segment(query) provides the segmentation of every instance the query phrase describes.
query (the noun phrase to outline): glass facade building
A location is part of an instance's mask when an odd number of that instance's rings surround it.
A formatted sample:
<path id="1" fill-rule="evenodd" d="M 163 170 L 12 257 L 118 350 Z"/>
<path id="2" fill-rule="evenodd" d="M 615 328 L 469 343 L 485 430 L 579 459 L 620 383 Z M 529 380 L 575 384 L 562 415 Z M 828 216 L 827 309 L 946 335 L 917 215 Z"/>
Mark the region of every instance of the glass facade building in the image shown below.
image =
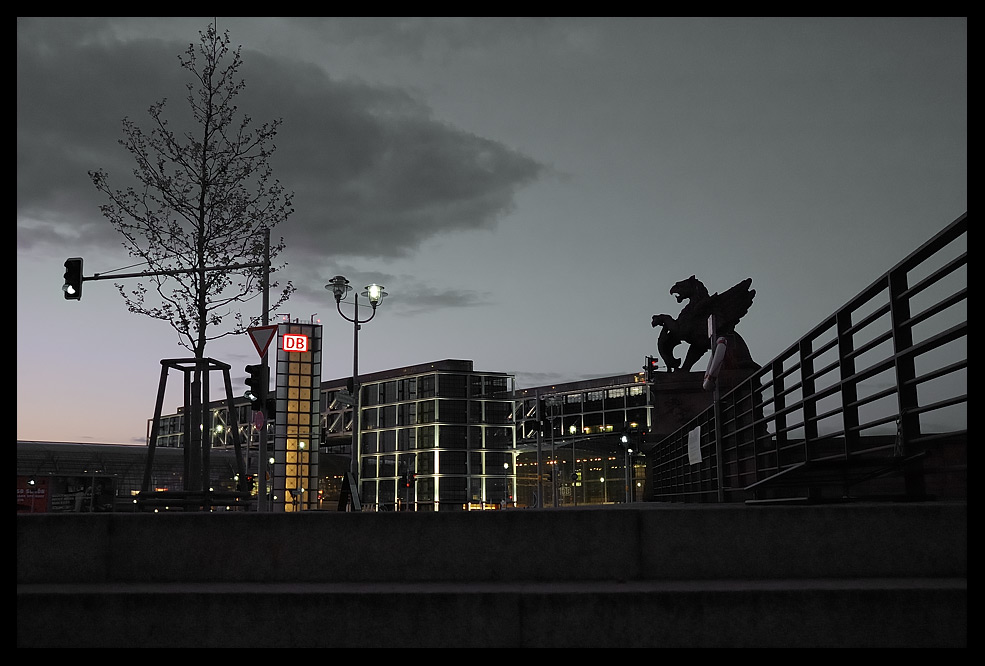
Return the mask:
<path id="1" fill-rule="evenodd" d="M 638 373 L 523 389 L 516 393 L 518 500 L 524 506 L 570 506 L 641 501 L 646 493 L 646 461 L 641 449 L 645 445 L 654 420 L 653 394 L 642 373 Z"/>
<path id="2" fill-rule="evenodd" d="M 233 448 L 234 442 L 227 406 L 223 403 L 212 403 L 209 408 L 212 426 L 209 430 L 209 440 L 213 448 Z M 160 429 L 157 440 L 157 448 L 183 448 L 184 436 L 184 414 L 181 408 L 176 414 L 162 415 Z M 253 417 L 249 402 L 244 398 L 237 398 L 235 402 L 236 410 L 236 421 L 239 431 L 241 444 L 256 449 L 259 443 L 259 430 L 252 425 Z M 148 440 L 151 432 L 151 420 L 148 420 L 147 434 Z M 273 430 L 269 429 L 269 433 L 273 438 Z"/>
<path id="3" fill-rule="evenodd" d="M 508 506 L 515 504 L 515 481 L 514 378 L 504 373 L 474 371 L 471 360 L 445 360 L 360 376 L 361 431 L 360 435 L 359 490 L 364 509 L 432 511 L 465 510 Z M 345 387 L 345 380 L 323 383 L 322 442 L 325 452 L 351 456 L 352 428 L 351 408 L 337 399 Z"/>
<path id="4" fill-rule="evenodd" d="M 570 506 L 644 500 L 646 489 L 646 461 L 640 450 L 653 426 L 655 392 L 642 373 L 623 375 L 516 390 L 514 377 L 508 373 L 476 371 L 470 360 L 444 360 L 361 375 L 358 486 L 363 510 L 458 511 L 509 507 Z M 312 498 L 308 508 L 335 510 L 352 461 L 352 396 L 348 393 L 350 377 L 321 382 L 317 498 Z M 259 475 L 258 434 L 245 399 L 236 399 L 241 439 L 248 456 L 247 469 Z M 214 426 L 211 431 L 212 447 L 224 449 L 234 446 L 223 404 L 210 404 Z M 182 413 L 162 417 L 158 447 L 181 447 Z"/>

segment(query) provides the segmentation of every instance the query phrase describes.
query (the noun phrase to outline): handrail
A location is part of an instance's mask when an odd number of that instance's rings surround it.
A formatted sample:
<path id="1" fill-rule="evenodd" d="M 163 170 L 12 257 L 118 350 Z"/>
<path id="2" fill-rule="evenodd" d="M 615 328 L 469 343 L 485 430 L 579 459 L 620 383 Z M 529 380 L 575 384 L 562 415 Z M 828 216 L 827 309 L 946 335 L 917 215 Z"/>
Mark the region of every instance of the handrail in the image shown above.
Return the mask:
<path id="1" fill-rule="evenodd" d="M 650 448 L 653 479 L 652 499 L 660 501 L 755 501 L 770 492 L 770 479 L 796 467 L 810 471 L 812 463 L 840 461 L 845 469 L 841 476 L 806 478 L 796 492 L 844 493 L 852 483 L 852 467 L 866 471 L 856 477 L 867 482 L 881 475 L 878 466 L 899 463 L 898 485 L 883 483 L 879 488 L 894 487 L 898 496 L 913 498 L 926 496 L 928 477 L 949 467 L 960 469 L 967 463 L 953 462 L 928 469 L 924 453 L 934 454 L 934 446 L 967 440 L 967 379 L 962 385 L 960 373 L 967 373 L 967 275 L 958 272 L 967 266 L 967 222 L 966 212 L 856 295 L 772 361 L 759 368 L 719 398 L 720 427 L 716 428 L 714 405 Z M 935 284 L 951 290 L 930 303 L 917 302 Z M 689 434 L 698 428 L 700 463 L 689 456 Z M 956 411 L 948 425 L 937 424 L 935 418 L 948 408 Z M 813 369 L 814 361 L 834 350 L 837 358 Z M 815 382 L 837 372 L 831 383 L 815 388 Z M 855 364 L 866 355 L 876 355 L 858 369 Z M 852 318 L 866 310 L 857 322 Z M 926 334 L 923 328 L 939 329 Z"/>

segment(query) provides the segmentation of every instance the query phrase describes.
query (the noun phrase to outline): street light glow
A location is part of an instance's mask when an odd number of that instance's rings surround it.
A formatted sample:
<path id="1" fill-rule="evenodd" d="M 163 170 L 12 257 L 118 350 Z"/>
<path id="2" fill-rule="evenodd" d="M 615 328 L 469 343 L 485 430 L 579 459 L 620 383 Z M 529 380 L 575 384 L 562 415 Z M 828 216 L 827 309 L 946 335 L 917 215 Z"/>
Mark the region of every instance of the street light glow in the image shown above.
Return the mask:
<path id="1" fill-rule="evenodd" d="M 368 298 L 374 310 L 377 306 L 387 294 L 384 290 L 383 286 L 374 283 L 365 287 L 365 291 L 361 295 Z"/>

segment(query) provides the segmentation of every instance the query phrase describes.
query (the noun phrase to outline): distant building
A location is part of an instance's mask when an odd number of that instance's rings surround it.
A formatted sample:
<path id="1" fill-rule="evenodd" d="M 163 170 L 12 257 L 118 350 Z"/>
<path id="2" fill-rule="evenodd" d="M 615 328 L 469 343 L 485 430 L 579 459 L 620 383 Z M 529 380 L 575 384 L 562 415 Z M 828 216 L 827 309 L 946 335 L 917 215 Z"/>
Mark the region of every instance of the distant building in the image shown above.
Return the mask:
<path id="1" fill-rule="evenodd" d="M 136 511 L 135 495 L 140 491 L 145 476 L 148 447 L 139 445 L 100 444 L 94 443 L 17 441 L 17 477 L 18 513 Z M 156 451 L 149 481 L 149 490 L 182 490 L 186 456 L 182 449 L 169 448 Z M 219 491 L 235 489 L 237 480 L 234 450 L 215 449 L 211 455 L 210 477 L 212 487 Z"/>
<path id="2" fill-rule="evenodd" d="M 373 510 L 456 510 L 501 507 L 515 504 L 514 378 L 507 373 L 474 371 L 472 360 L 444 360 L 360 375 L 361 415 L 359 490 L 362 507 Z M 327 509 L 342 486 L 342 475 L 349 469 L 352 452 L 352 407 L 338 398 L 345 393 L 349 377 L 322 382 L 320 443 L 318 461 L 320 507 Z M 240 442 L 249 453 L 248 469 L 256 471 L 259 432 L 253 424 L 248 401 L 244 398 L 235 399 Z M 226 404 L 215 401 L 209 407 L 213 425 L 209 431 L 212 448 L 228 449 L 235 445 Z M 184 413 L 180 412 L 163 416 L 156 445 L 164 449 L 183 446 Z"/>
<path id="3" fill-rule="evenodd" d="M 567 506 L 639 501 L 643 499 L 646 488 L 645 456 L 642 450 L 652 426 L 652 394 L 643 373 L 600 378 L 529 388 L 518 391 L 516 397 L 519 501 L 524 505 Z"/>
<path id="4" fill-rule="evenodd" d="M 360 375 L 361 405 L 359 492 L 364 510 L 469 510 L 495 508 L 596 504 L 646 500 L 646 448 L 709 405 L 710 396 L 700 389 L 700 373 L 658 373 L 650 384 L 642 372 L 517 390 L 513 374 L 475 370 L 472 361 L 449 359 Z M 348 377 L 325 381 L 320 385 L 320 439 L 317 460 L 317 500 L 310 507 L 335 511 L 352 454 L 352 409 L 346 400 Z M 220 465 L 214 484 L 233 487 L 235 474 L 233 422 L 224 401 L 209 404 L 211 449 L 230 455 L 230 462 Z M 179 451 L 183 451 L 184 412 L 162 416 L 157 442 L 155 462 L 174 459 L 169 472 L 170 488 L 177 489 Z M 257 479 L 272 472 L 268 465 L 260 475 L 259 436 L 247 398 L 234 398 L 237 427 L 249 474 Z M 143 467 L 130 463 L 127 479 L 115 481 L 118 494 L 138 490 Z M 264 425 L 272 436 L 274 423 Z"/>
<path id="5" fill-rule="evenodd" d="M 360 497 L 364 506 L 381 510 L 465 510 L 515 505 L 516 446 L 513 423 L 514 401 L 514 377 L 506 373 L 475 371 L 471 360 L 444 360 L 361 375 L 361 432 Z M 336 399 L 349 378 L 322 383 L 322 452 L 351 460 L 352 409 Z"/>
<path id="6" fill-rule="evenodd" d="M 658 373 L 649 384 L 641 372 L 517 390 L 509 373 L 474 370 L 473 361 L 448 359 L 362 375 L 359 492 L 363 510 L 457 511 L 498 508 L 567 506 L 642 501 L 648 497 L 646 449 L 710 404 L 695 373 Z M 134 510 L 133 497 L 143 483 L 148 447 L 18 441 L 18 511 Z M 345 377 L 320 383 L 320 441 L 315 465 L 318 482 L 316 498 L 309 503 L 310 509 L 337 510 L 346 472 L 351 469 L 353 411 Z M 211 484 L 216 490 L 237 488 L 234 431 L 239 434 L 248 474 L 256 493 L 266 477 L 274 497 L 273 468 L 259 457 L 259 433 L 246 397 L 235 398 L 236 419 L 230 419 L 226 402 L 210 403 Z M 182 490 L 185 465 L 183 409 L 161 417 L 150 490 Z M 272 437 L 274 422 L 263 426 Z"/>

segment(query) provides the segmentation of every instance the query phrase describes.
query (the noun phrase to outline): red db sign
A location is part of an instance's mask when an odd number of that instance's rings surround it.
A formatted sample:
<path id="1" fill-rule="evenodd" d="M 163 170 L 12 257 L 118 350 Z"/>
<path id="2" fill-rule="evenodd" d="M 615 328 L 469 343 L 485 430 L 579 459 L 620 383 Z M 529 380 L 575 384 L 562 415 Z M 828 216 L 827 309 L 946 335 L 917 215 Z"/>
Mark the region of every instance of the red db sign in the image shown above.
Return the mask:
<path id="1" fill-rule="evenodd" d="M 285 352 L 308 352 L 308 336 L 299 334 L 282 334 L 282 347 Z"/>

